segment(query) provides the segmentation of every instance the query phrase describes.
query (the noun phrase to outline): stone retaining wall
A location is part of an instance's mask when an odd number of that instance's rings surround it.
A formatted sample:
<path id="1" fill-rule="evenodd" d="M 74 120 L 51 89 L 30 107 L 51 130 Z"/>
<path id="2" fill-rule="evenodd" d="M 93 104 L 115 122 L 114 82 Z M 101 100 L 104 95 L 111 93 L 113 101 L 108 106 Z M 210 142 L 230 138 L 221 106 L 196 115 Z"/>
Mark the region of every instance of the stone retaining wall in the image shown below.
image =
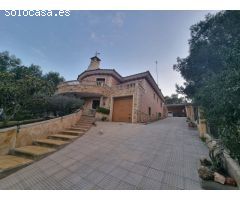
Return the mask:
<path id="1" fill-rule="evenodd" d="M 73 126 L 80 118 L 82 114 L 82 110 L 79 110 L 81 111 L 69 115 L 49 120 L 24 125 L 20 125 L 18 129 L 17 126 L 12 127 L 3 129 L 0 129 L 0 155 L 4 155 L 8 154 L 9 150 L 16 147 L 19 147 L 32 144 L 33 140 L 37 139 L 41 139 L 45 138 L 50 135 L 55 134 L 64 129 Z"/>

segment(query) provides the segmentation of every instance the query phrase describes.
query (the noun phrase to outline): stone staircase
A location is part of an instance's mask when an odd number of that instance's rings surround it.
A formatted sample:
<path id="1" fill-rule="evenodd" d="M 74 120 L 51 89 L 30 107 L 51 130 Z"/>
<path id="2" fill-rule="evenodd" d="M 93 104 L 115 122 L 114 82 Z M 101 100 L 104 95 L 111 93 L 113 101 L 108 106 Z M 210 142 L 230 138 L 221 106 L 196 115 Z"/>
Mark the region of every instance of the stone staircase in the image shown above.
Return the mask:
<path id="1" fill-rule="evenodd" d="M 40 159 L 54 152 L 70 143 L 76 139 L 84 135 L 86 131 L 90 129 L 95 119 L 93 115 L 85 115 L 83 114 L 78 122 L 73 127 L 63 130 L 56 134 L 51 135 L 44 139 L 37 139 L 33 141 L 32 145 L 25 146 L 12 149 L 8 155 L 0 156 L 0 179 L 34 162 L 35 161 Z"/>

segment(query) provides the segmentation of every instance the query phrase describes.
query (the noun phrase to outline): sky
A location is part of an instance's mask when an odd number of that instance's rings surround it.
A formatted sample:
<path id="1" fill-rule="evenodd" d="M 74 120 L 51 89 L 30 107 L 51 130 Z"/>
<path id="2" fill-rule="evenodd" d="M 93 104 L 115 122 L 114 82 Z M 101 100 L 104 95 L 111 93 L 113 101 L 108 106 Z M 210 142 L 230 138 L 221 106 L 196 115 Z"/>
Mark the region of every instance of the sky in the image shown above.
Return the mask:
<path id="1" fill-rule="evenodd" d="M 190 26 L 204 19 L 205 15 L 209 13 L 213 13 L 216 11 L 70 11 L 70 16 L 59 17 L 30 17 L 4 16 L 3 12 L 0 13 L 0 52 L 7 51 L 21 59 L 24 65 L 36 64 L 40 66 L 44 73 L 51 71 L 59 72 L 66 80 L 75 80 L 80 73 L 87 69 L 90 62 L 90 57 L 94 56 L 96 51 L 100 53 L 101 63 L 101 68 L 115 69 L 123 76 L 131 75 L 149 70 L 162 91 L 164 96 L 176 93 L 175 85 L 176 83 L 181 85 L 184 81 L 178 72 L 174 71 L 172 67 L 176 62 L 177 57 L 183 58 L 187 56 L 189 47 L 187 42 L 190 38 Z M 157 79 L 155 61 L 158 61 L 158 80 Z"/>

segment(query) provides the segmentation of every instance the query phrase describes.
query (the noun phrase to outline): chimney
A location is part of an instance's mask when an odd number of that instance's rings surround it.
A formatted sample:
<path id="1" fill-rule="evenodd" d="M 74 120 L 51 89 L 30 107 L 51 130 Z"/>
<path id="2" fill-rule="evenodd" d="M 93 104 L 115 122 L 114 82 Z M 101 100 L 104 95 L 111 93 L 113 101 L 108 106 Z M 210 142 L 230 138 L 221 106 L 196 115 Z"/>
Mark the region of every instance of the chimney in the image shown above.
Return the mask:
<path id="1" fill-rule="evenodd" d="M 101 59 L 97 57 L 97 52 L 96 55 L 93 57 L 91 59 L 90 65 L 89 65 L 87 70 L 93 70 L 101 68 L 100 67 L 100 63 Z"/>

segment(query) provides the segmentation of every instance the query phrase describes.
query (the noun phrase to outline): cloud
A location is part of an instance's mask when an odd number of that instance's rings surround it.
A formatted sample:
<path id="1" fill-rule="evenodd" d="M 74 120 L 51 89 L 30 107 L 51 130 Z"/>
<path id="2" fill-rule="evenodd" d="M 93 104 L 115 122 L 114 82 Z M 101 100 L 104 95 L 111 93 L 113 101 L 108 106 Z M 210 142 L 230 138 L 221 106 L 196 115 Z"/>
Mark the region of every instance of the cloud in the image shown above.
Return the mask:
<path id="1" fill-rule="evenodd" d="M 39 58 L 45 59 L 46 57 L 46 56 L 43 51 L 38 48 L 33 47 L 31 48 L 33 53 Z"/>
<path id="2" fill-rule="evenodd" d="M 90 37 L 92 41 L 99 42 L 104 39 L 104 35 L 103 34 L 99 34 L 94 31 L 90 32 Z"/>
<path id="3" fill-rule="evenodd" d="M 95 32 L 91 32 L 90 35 L 91 40 L 96 44 L 105 45 L 114 46 L 114 40 L 116 37 L 115 35 L 111 35 L 101 34 L 102 33 L 98 34 Z"/>
<path id="4" fill-rule="evenodd" d="M 96 39 L 96 35 L 95 32 L 91 32 L 91 33 L 90 35 L 91 39 L 95 40 Z"/>
<path id="5" fill-rule="evenodd" d="M 119 28 L 123 26 L 125 17 L 125 14 L 121 12 L 116 12 L 112 18 L 112 23 L 118 27 L 119 27 Z"/>

